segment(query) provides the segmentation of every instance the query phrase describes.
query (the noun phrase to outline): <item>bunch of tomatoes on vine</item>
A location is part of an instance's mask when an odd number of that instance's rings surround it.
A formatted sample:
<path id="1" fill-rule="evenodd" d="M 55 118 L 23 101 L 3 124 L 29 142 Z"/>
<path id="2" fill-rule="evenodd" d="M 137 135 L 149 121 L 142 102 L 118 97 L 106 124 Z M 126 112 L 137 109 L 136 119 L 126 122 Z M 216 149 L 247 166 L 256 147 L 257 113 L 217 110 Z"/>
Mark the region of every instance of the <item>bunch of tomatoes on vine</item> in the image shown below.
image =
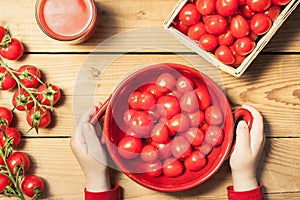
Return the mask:
<path id="1" fill-rule="evenodd" d="M 270 29 L 273 22 L 281 12 L 282 6 L 287 4 L 292 0 L 192 0 L 183 6 L 178 15 L 173 22 L 173 26 L 179 31 L 186 35 L 192 40 L 197 41 L 200 48 L 206 51 L 213 53 L 218 60 L 225 64 L 233 67 L 237 67 L 241 64 L 248 54 L 252 52 L 256 46 L 259 37 L 267 33 Z"/>
<path id="2" fill-rule="evenodd" d="M 17 110 L 24 113 L 28 124 L 30 127 L 27 132 L 33 129 L 38 133 L 39 128 L 46 128 L 51 122 L 51 112 L 61 96 L 60 89 L 56 86 L 52 84 L 41 81 L 41 72 L 35 65 L 22 65 L 16 70 L 11 68 L 2 60 L 0 60 L 0 91 L 9 91 L 12 95 L 11 103 L 13 108 L 0 107 L 0 196 L 3 195 L 10 197 L 17 197 L 24 200 L 26 196 L 37 200 L 44 189 L 44 184 L 41 178 L 35 175 L 27 175 L 30 165 L 30 160 L 28 155 L 24 152 L 17 150 L 19 144 L 21 140 L 21 134 L 19 130 L 11 126 L 13 120 L 14 112 Z M 10 36 L 8 30 L 0 26 L 0 40 L 1 42 L 0 55 L 7 60 L 18 60 L 23 54 L 24 49 L 22 43 L 18 40 Z"/>

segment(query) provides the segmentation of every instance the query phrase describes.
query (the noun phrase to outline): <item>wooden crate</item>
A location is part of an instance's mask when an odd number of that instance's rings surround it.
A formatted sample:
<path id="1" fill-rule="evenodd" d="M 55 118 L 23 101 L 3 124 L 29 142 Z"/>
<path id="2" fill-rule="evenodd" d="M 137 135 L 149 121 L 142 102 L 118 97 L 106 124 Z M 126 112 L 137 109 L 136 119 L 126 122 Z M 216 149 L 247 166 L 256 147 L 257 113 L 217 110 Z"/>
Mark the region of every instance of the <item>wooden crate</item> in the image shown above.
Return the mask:
<path id="1" fill-rule="evenodd" d="M 164 28 L 166 29 L 182 43 L 195 52 L 201 56 L 210 63 L 216 67 L 236 77 L 240 77 L 250 65 L 252 62 L 267 44 L 276 32 L 288 17 L 296 8 L 300 2 L 299 0 L 293 0 L 283 8 L 281 12 L 275 21 L 274 20 L 272 26 L 266 34 L 260 37 L 258 41 L 256 41 L 256 46 L 254 50 L 249 54 L 241 64 L 241 65 L 236 68 L 222 63 L 211 53 L 203 50 L 199 47 L 197 41 L 192 40 L 186 35 L 182 33 L 172 26 L 173 21 L 178 14 L 182 8 L 189 0 L 179 0 L 179 1 L 170 14 L 165 20 L 163 24 Z"/>

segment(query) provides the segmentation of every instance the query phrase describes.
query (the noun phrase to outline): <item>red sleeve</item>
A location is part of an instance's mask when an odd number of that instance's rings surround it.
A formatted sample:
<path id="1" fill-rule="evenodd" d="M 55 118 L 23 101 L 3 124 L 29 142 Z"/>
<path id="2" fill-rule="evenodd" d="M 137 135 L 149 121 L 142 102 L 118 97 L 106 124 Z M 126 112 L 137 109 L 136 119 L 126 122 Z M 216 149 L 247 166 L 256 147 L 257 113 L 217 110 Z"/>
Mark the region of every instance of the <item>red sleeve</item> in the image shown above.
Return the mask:
<path id="1" fill-rule="evenodd" d="M 120 186 L 118 184 L 114 184 L 116 185 L 113 185 L 111 190 L 106 191 L 102 192 L 90 192 L 85 189 L 84 191 L 85 195 L 85 200 L 120 200 Z"/>
<path id="2" fill-rule="evenodd" d="M 252 190 L 239 192 L 235 192 L 232 186 L 227 187 L 228 199 L 231 200 L 264 200 L 264 194 L 262 188 L 262 184 L 260 184 L 259 187 L 256 188 Z"/>

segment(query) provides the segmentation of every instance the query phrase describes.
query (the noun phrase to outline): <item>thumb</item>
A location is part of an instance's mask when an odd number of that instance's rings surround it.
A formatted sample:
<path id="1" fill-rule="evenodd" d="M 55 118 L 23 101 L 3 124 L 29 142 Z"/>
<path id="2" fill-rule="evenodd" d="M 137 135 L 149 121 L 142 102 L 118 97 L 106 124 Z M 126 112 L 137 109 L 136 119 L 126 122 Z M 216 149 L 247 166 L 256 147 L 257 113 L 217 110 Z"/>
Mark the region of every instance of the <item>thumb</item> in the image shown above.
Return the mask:
<path id="1" fill-rule="evenodd" d="M 246 122 L 242 120 L 238 123 L 236 131 L 236 150 L 241 151 L 243 149 L 249 149 L 250 147 L 250 136 L 248 127 Z"/>

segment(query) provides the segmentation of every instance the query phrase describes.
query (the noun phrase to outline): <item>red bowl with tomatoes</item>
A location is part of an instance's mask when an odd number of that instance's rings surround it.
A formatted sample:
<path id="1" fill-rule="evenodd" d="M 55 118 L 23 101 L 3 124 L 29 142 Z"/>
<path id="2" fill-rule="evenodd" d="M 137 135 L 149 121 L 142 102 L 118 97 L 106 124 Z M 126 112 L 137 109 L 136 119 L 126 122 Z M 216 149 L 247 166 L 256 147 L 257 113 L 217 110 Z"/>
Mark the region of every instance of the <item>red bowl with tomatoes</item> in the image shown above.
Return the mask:
<path id="1" fill-rule="evenodd" d="M 103 138 L 109 153 L 116 166 L 131 179 L 143 186 L 150 189 L 163 192 L 176 192 L 186 190 L 201 184 L 213 176 L 219 169 L 230 154 L 234 137 L 234 120 L 231 108 L 225 94 L 214 81 L 204 74 L 193 68 L 184 65 L 169 63 L 164 63 L 144 67 L 130 74 L 120 83 L 111 96 L 95 114 L 93 122 L 97 121 L 100 116 L 104 114 Z"/>

